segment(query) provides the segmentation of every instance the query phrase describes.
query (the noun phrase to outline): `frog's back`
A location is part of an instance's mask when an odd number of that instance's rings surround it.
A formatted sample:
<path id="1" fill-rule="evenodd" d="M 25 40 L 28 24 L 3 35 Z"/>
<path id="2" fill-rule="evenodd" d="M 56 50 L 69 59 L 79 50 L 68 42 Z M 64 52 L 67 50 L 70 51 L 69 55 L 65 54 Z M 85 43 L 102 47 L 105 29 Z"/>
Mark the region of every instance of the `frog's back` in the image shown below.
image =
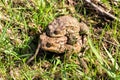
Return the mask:
<path id="1" fill-rule="evenodd" d="M 66 34 L 71 32 L 74 33 L 75 32 L 76 33 L 77 32 L 78 33 L 80 29 L 80 27 L 79 23 L 77 19 L 71 16 L 67 15 L 65 16 L 61 16 L 56 19 L 51 23 L 49 25 L 47 31 L 47 35 L 57 37 L 66 35 Z"/>
<path id="2" fill-rule="evenodd" d="M 60 25 L 58 26 L 62 27 L 65 26 L 63 27 L 70 26 L 74 26 L 72 27 L 77 26 L 79 26 L 79 23 L 77 19 L 71 16 L 67 15 L 66 16 L 62 16 L 56 19 L 56 22 Z"/>

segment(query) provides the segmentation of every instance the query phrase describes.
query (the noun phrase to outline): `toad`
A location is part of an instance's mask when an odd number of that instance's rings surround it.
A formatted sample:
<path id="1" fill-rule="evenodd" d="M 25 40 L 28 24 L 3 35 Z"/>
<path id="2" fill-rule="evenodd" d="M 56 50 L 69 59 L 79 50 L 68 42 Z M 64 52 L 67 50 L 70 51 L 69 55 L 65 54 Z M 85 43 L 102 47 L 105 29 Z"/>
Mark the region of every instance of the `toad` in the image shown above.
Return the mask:
<path id="1" fill-rule="evenodd" d="M 89 30 L 86 24 L 82 22 L 80 24 L 77 19 L 73 17 L 66 15 L 68 16 L 62 16 L 56 19 L 51 23 L 49 25 L 46 31 L 47 35 L 51 37 L 56 37 L 67 36 L 69 40 L 68 43 L 70 44 L 74 44 L 71 42 L 75 42 L 73 41 L 77 42 L 76 41 L 80 35 L 80 33 L 84 33 L 88 34 L 89 32 Z"/>
<path id="2" fill-rule="evenodd" d="M 80 51 L 82 46 L 83 46 L 84 43 L 85 45 L 85 41 L 82 35 L 84 34 L 84 35 L 89 33 L 89 30 L 86 24 L 82 22 L 80 24 L 79 21 L 77 19 L 71 16 L 67 15 L 68 16 L 63 16 L 59 17 L 53 21 L 53 22 L 49 24 L 46 30 L 46 35 L 45 33 L 40 36 L 41 45 L 41 49 L 44 49 L 42 50 L 58 53 L 62 53 L 66 51 L 69 51 L 69 53 L 72 49 L 72 52 L 76 52 L 76 53 Z M 48 45 L 49 43 L 49 47 Z"/>

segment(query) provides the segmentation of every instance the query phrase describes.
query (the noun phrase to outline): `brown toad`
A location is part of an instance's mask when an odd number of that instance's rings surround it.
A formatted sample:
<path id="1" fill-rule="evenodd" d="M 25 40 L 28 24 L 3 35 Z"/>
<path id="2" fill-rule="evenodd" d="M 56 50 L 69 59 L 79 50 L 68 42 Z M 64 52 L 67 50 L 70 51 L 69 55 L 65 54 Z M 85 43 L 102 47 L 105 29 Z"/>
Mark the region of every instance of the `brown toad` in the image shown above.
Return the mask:
<path id="1" fill-rule="evenodd" d="M 76 53 L 80 51 L 82 46 L 83 46 L 83 38 L 80 34 L 81 32 L 87 34 L 88 34 L 89 30 L 86 24 L 82 22 L 80 24 L 77 19 L 70 16 L 62 16 L 56 19 L 51 23 L 48 26 L 47 30 L 46 31 L 46 35 L 45 33 L 40 36 L 41 45 L 41 49 L 44 49 L 42 50 L 58 53 L 62 53 L 66 51 L 72 52 L 76 52 Z"/>
<path id="2" fill-rule="evenodd" d="M 41 44 L 40 42 L 41 46 L 41 48 L 46 51 L 54 52 L 60 54 L 61 53 L 65 53 L 63 52 L 68 51 L 70 53 L 71 52 L 76 53 L 80 51 L 82 46 L 82 41 L 81 37 L 78 38 L 76 43 L 72 45 L 68 44 L 67 45 L 67 41 L 68 41 L 66 36 L 63 36 L 56 38 L 51 37 L 47 36 L 44 32 L 40 37 Z"/>
<path id="3" fill-rule="evenodd" d="M 86 24 L 82 22 L 80 24 L 77 19 L 73 17 L 66 15 L 68 16 L 62 16 L 56 19 L 51 23 L 49 25 L 46 31 L 47 35 L 51 37 L 56 37 L 67 36 L 69 40 L 68 41 L 69 44 L 72 44 L 76 42 L 79 37 L 81 32 L 84 33 L 88 34 L 89 32 L 89 30 Z"/>

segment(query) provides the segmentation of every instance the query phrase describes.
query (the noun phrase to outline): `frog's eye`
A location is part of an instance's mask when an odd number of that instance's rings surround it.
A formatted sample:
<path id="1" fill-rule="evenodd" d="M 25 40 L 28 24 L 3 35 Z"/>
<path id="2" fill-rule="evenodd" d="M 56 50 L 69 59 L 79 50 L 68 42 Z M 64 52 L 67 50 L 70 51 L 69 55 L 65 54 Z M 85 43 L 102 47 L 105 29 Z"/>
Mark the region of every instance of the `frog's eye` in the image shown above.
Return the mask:
<path id="1" fill-rule="evenodd" d="M 46 47 L 51 47 L 51 45 L 52 44 L 48 43 L 47 42 Z"/>
<path id="2" fill-rule="evenodd" d="M 54 31 L 54 34 L 59 34 L 59 31 Z"/>

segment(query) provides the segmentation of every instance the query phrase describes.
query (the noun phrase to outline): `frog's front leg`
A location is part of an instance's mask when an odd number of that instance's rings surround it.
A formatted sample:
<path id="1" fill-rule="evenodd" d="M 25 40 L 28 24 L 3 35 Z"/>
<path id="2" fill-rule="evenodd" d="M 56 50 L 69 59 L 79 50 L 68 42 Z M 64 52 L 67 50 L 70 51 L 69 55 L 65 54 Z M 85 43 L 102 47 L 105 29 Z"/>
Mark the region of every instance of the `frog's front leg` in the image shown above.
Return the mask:
<path id="1" fill-rule="evenodd" d="M 67 44 L 65 45 L 66 49 L 65 54 L 65 58 L 69 60 L 71 59 L 71 55 L 75 53 L 76 54 L 80 52 L 81 50 L 82 44 L 82 40 L 79 38 L 75 44 L 71 45 Z"/>
<path id="2" fill-rule="evenodd" d="M 89 35 L 89 27 L 83 22 L 82 22 L 78 25 L 80 25 L 80 32 L 78 32 L 82 35 Z"/>

